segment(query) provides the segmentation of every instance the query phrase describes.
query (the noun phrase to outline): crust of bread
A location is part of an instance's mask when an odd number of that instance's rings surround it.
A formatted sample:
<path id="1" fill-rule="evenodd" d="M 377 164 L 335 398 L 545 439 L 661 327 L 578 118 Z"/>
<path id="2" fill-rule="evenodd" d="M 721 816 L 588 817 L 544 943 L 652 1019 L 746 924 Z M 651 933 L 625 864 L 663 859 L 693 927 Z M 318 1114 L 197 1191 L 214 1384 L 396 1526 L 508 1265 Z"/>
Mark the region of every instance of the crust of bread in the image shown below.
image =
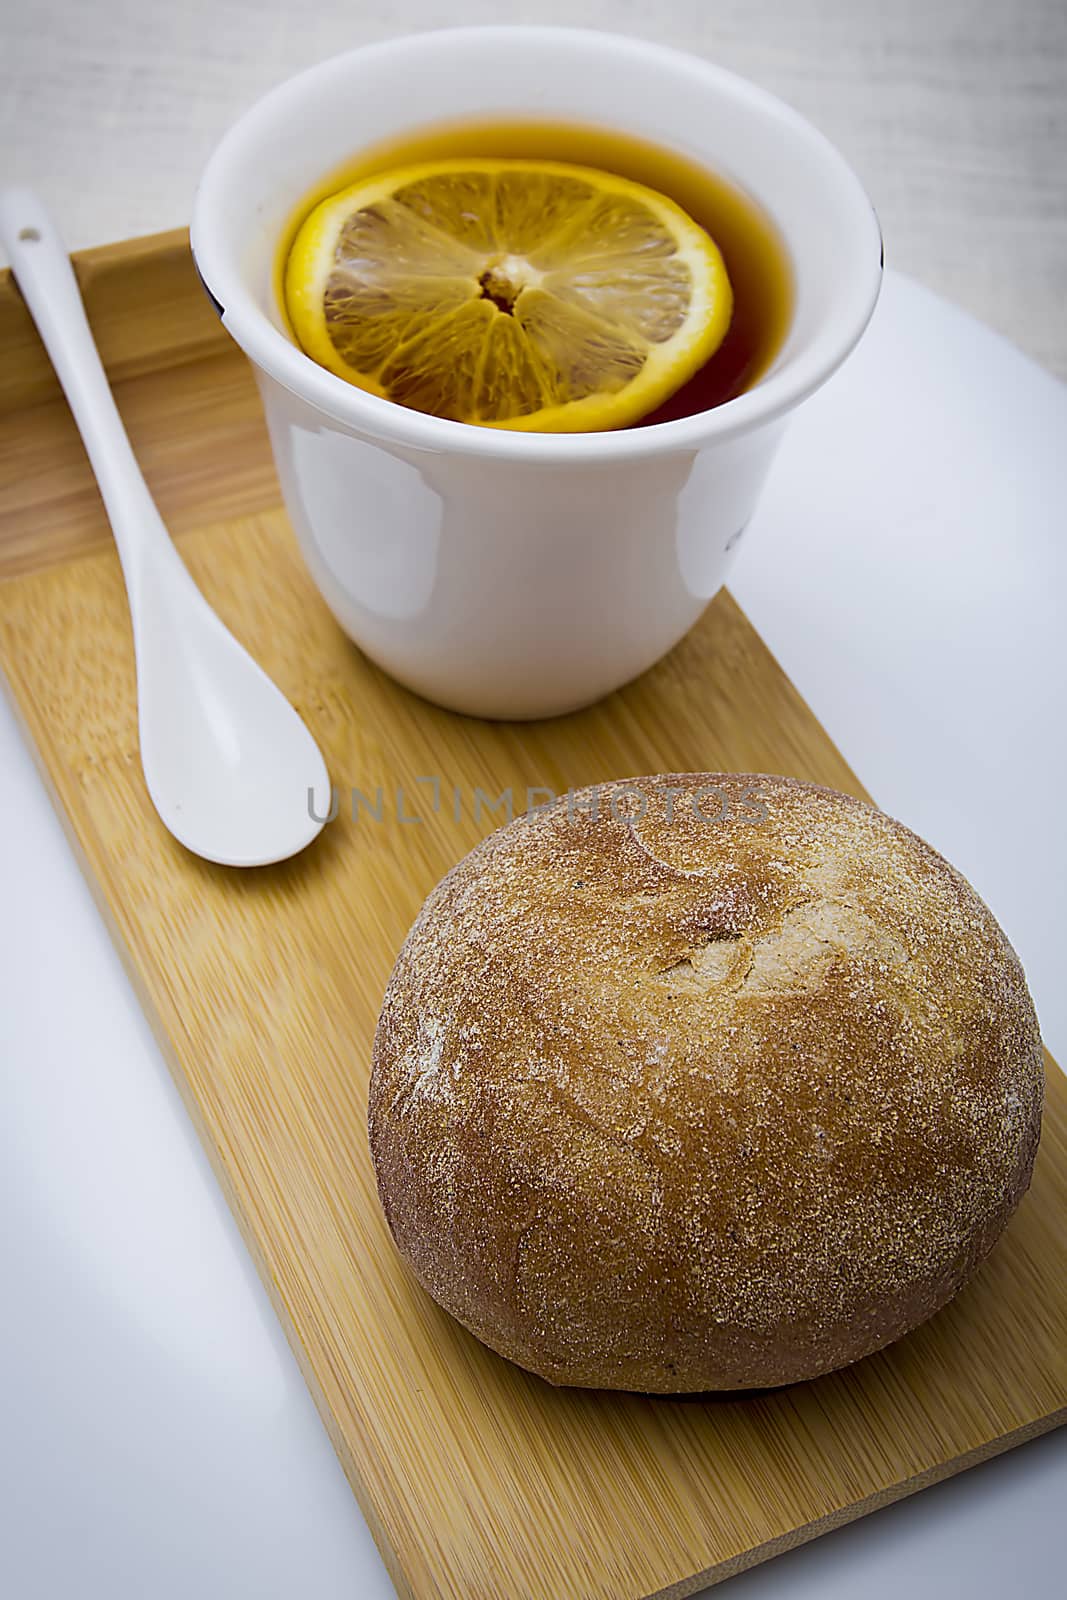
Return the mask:
<path id="1" fill-rule="evenodd" d="M 431 1296 L 493 1350 L 555 1384 L 685 1393 L 789 1384 L 848 1364 L 902 1336 L 951 1300 L 992 1247 L 1028 1185 L 1039 1137 L 1044 1083 L 1039 1027 L 1019 961 L 992 914 L 958 872 L 915 834 L 871 806 L 826 788 L 761 774 L 682 774 L 632 779 L 580 793 L 493 833 L 431 892 L 403 947 L 388 986 L 374 1045 L 368 1124 L 382 1207 L 399 1249 Z"/>

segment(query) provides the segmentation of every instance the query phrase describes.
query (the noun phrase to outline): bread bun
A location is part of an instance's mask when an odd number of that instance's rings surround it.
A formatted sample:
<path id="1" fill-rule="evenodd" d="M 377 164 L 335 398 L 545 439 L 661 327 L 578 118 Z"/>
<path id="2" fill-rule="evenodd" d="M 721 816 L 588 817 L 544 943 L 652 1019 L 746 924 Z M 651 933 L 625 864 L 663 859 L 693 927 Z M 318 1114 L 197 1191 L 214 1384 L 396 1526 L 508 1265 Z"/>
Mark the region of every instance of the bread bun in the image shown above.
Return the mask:
<path id="1" fill-rule="evenodd" d="M 776 776 L 692 774 L 630 780 L 583 792 L 489 836 L 431 892 L 395 964 L 376 1035 L 368 1123 L 382 1206 L 398 1247 L 430 1295 L 495 1351 L 553 1383 L 672 1393 L 783 1385 L 847 1365 L 915 1328 L 955 1295 L 993 1245 L 1028 1184 L 1039 1136 L 1044 1077 L 1038 1025 L 1019 961 L 991 913 L 956 870 L 904 826 L 846 795 Z"/>

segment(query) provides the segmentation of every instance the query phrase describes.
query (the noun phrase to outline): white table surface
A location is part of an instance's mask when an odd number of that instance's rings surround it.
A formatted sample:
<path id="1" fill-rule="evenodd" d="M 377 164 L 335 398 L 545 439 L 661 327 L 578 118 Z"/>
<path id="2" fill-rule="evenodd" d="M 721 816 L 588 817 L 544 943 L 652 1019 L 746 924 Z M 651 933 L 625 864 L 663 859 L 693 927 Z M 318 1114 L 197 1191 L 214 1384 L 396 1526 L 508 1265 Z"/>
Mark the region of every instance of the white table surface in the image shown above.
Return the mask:
<path id="1" fill-rule="evenodd" d="M 377 1600 L 393 1591 L 8 710 L 0 702 L 0 1393 L 0 1594 L 13 1600 L 336 1597 Z M 1067 1007 L 1059 910 L 1067 890 L 1062 609 L 1067 572 L 1062 526 L 1067 390 L 911 284 L 892 277 L 868 340 L 837 381 L 796 420 L 738 565 L 733 590 L 878 800 L 949 853 L 991 903 L 1024 957 L 1051 1049 L 1067 1060 Z M 1006 7 L 983 0 L 664 0 L 655 8 L 614 0 L 406 4 L 401 13 L 331 0 L 303 9 L 272 0 L 35 1 L 0 24 L 0 178 L 39 185 L 75 247 L 185 221 L 198 167 L 222 127 L 266 85 L 332 50 L 395 30 L 473 20 L 553 20 L 620 27 L 698 49 L 758 78 L 815 117 L 860 167 L 884 219 L 890 259 L 979 313 L 1055 371 L 1067 372 L 1067 227 L 1063 165 L 1067 14 L 1058 0 Z M 792 1597 L 1053 1595 L 1062 1592 L 1066 1430 L 733 1581 L 731 1595 Z"/>

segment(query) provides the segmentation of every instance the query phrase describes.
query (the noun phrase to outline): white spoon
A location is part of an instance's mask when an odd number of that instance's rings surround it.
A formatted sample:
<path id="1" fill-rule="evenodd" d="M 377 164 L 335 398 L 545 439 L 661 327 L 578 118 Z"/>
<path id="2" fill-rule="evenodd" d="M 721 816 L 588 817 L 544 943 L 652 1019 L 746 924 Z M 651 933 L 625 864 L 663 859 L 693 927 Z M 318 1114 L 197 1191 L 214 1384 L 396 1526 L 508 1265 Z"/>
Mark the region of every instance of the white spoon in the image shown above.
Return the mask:
<path id="1" fill-rule="evenodd" d="M 331 800 L 325 760 L 302 720 L 265 673 L 231 635 L 198 590 L 173 545 L 137 465 L 94 343 L 70 261 L 51 217 L 32 191 L 15 188 L 0 192 L 0 241 L 63 387 L 95 473 L 116 540 L 130 606 L 136 660 L 141 758 L 148 791 L 163 823 L 185 847 L 208 860 L 234 866 L 255 866 L 281 860 L 303 849 L 318 834 Z"/>

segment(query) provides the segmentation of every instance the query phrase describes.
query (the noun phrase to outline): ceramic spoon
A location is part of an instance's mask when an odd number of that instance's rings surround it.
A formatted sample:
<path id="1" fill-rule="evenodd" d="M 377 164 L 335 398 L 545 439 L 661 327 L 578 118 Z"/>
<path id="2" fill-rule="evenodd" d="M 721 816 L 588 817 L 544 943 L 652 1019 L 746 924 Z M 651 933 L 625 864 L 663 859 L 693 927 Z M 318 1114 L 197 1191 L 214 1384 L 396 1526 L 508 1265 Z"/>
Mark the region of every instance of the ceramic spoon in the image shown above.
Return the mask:
<path id="1" fill-rule="evenodd" d="M 329 806 L 329 780 L 322 755 L 302 720 L 268 677 L 228 631 L 195 586 L 169 536 L 138 467 L 97 353 L 69 258 L 49 214 L 32 191 L 13 188 L 0 193 L 0 241 L 65 392 L 93 468 L 115 536 L 131 611 L 137 675 L 140 752 L 148 792 L 163 823 L 185 847 L 208 860 L 234 866 L 253 866 L 281 860 L 301 850 L 317 835 Z"/>

